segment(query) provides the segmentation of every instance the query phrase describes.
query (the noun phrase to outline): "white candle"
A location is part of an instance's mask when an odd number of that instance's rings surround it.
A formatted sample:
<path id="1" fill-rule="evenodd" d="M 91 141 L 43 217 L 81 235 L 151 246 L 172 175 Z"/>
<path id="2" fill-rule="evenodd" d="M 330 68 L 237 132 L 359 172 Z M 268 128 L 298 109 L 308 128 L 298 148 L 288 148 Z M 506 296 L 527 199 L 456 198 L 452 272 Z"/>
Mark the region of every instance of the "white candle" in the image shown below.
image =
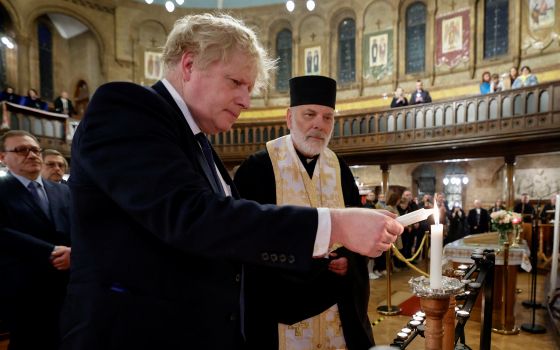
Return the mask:
<path id="1" fill-rule="evenodd" d="M 551 272 L 551 280 L 549 296 L 549 302 L 550 302 L 554 292 L 557 281 L 558 269 L 558 253 L 560 242 L 560 229 L 559 231 L 560 223 L 560 207 L 559 209 L 560 201 L 560 195 L 557 194 L 556 197 L 555 211 L 554 222 L 553 247 L 552 259 Z"/>
<path id="2" fill-rule="evenodd" d="M 430 274 L 430 289 L 442 289 L 442 262 L 443 240 L 443 225 L 439 223 L 439 210 L 435 202 L 434 211 L 434 220 L 435 224 L 431 226 L 431 239 Z"/>
<path id="3" fill-rule="evenodd" d="M 427 219 L 431 214 L 432 216 L 432 211 L 428 209 L 422 208 L 417 210 L 401 216 L 397 217 L 396 220 L 404 226 L 408 226 Z"/>

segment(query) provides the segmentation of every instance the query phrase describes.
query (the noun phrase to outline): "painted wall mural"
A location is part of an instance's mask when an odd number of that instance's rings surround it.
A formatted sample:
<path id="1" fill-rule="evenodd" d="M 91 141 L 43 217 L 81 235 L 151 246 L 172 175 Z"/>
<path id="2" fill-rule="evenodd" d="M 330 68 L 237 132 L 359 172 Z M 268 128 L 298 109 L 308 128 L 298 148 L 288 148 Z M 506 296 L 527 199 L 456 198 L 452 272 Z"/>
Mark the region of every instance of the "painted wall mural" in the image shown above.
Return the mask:
<path id="1" fill-rule="evenodd" d="M 528 193 L 532 199 L 541 198 L 548 199 L 551 193 L 556 192 L 560 192 L 560 168 L 538 168 L 536 169 L 516 169 L 515 174 L 515 194 L 516 198 L 520 197 L 522 193 Z"/>
<path id="2" fill-rule="evenodd" d="M 529 7 L 530 15 L 528 16 L 529 20 L 529 26 L 531 30 L 536 30 L 540 29 L 553 27 L 555 23 L 555 0 L 529 0 Z"/>
<path id="3" fill-rule="evenodd" d="M 162 53 L 160 52 L 149 51 L 145 51 L 144 56 L 144 75 L 145 79 L 158 80 L 163 79 L 163 70 Z"/>
<path id="4" fill-rule="evenodd" d="M 463 62 L 468 62 L 470 54 L 470 11 L 466 9 L 443 15 L 436 18 L 436 66 L 440 66 L 444 64 L 453 67 Z"/>
<path id="5" fill-rule="evenodd" d="M 313 47 L 305 48 L 304 53 L 305 60 L 304 61 L 305 66 L 304 69 L 305 75 L 320 75 L 321 59 L 321 46 L 315 46 Z"/>
<path id="6" fill-rule="evenodd" d="M 392 74 L 393 66 L 393 31 L 392 29 L 365 35 L 363 45 L 363 66 L 364 78 L 369 79 L 380 80 Z"/>

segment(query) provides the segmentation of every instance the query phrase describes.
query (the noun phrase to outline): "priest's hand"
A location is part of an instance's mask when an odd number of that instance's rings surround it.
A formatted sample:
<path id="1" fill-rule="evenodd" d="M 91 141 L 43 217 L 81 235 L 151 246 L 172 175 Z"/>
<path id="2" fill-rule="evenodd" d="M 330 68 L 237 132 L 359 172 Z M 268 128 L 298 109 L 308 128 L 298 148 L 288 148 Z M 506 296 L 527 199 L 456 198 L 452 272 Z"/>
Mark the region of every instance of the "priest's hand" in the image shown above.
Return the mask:
<path id="1" fill-rule="evenodd" d="M 345 276 L 347 272 L 348 268 L 348 261 L 346 257 L 336 257 L 339 255 L 334 252 L 332 252 L 328 255 L 333 258 L 329 263 L 328 268 L 330 271 L 336 274 L 341 276 Z"/>
<path id="2" fill-rule="evenodd" d="M 349 208 L 345 209 L 330 209 L 331 221 L 331 231 L 330 246 L 339 243 L 350 250 L 365 256 L 374 257 L 380 256 L 383 252 L 388 250 L 392 244 L 403 231 L 403 226 L 394 219 L 396 215 L 385 210 L 374 210 L 362 208 Z"/>

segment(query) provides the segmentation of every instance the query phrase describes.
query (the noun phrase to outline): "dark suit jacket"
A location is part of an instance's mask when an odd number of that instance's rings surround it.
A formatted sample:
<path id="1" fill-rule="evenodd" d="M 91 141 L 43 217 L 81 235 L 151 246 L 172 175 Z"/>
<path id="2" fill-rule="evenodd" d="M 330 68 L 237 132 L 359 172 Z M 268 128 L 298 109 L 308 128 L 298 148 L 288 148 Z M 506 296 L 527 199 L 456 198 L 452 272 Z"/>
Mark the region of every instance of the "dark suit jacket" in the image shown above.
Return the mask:
<path id="1" fill-rule="evenodd" d="M 12 297 L 32 293 L 51 293 L 54 289 L 57 294 L 66 287 L 67 273 L 56 270 L 51 264 L 49 259 L 55 245 L 63 245 L 70 246 L 70 232 L 69 209 L 70 195 L 68 187 L 45 180 L 43 180 L 44 188 L 48 197 L 51 214 L 51 218 L 47 217 L 34 200 L 30 193 L 17 178 L 10 174 L 0 179 L 0 306 L 4 297 Z"/>
<path id="2" fill-rule="evenodd" d="M 245 332 L 250 349 L 278 349 L 278 323 L 292 324 L 318 314 L 337 303 L 344 335 L 348 349 L 366 350 L 374 345 L 370 322 L 367 313 L 369 297 L 369 278 L 367 268 L 368 258 L 342 248 L 336 251 L 341 256 L 348 258 L 349 266 L 348 274 L 342 277 L 328 271 L 328 259 L 315 259 L 313 269 L 308 272 L 288 272 L 277 269 L 266 269 L 256 266 L 247 266 L 245 290 L 247 294 L 246 323 Z M 261 203 L 276 203 L 276 185 L 272 163 L 267 151 L 263 150 L 251 156 L 240 166 L 235 176 L 235 182 L 243 198 L 253 199 Z M 343 160 L 339 160 L 341 173 L 341 180 L 344 199 L 346 206 L 361 207 L 361 199 L 352 174 L 349 168 Z"/>
<path id="3" fill-rule="evenodd" d="M 69 182 L 73 203 L 73 235 L 71 280 L 63 320 L 63 349 L 177 349 L 181 348 L 212 349 L 241 349 L 240 310 L 240 285 L 242 262 L 298 270 L 310 268 L 317 227 L 317 211 L 312 208 L 264 206 L 251 201 L 221 196 L 209 178 L 211 173 L 193 134 L 179 108 L 161 82 L 153 87 L 158 93 L 132 83 L 111 83 L 101 86 L 94 95 L 73 139 L 71 176 Z M 222 175 L 236 198 L 237 193 L 218 156 L 214 154 Z"/>
<path id="4" fill-rule="evenodd" d="M 474 208 L 469 211 L 467 219 L 470 229 L 471 234 L 488 232 L 489 230 L 490 217 L 487 210 L 481 207 L 480 217 L 477 225 L 477 216 L 476 209 Z"/>
<path id="5" fill-rule="evenodd" d="M 54 104 L 55 112 L 60 113 L 64 113 L 64 108 L 63 103 L 61 97 L 57 97 L 54 101 Z M 71 100 L 69 98 L 68 101 L 68 115 L 71 116 L 75 114 L 76 114 Z"/>
<path id="6" fill-rule="evenodd" d="M 421 91 L 422 102 L 416 102 L 416 99 L 417 91 L 414 91 L 411 95 L 409 101 L 409 105 L 411 105 L 423 103 L 431 103 L 432 101 L 431 97 L 428 91 L 424 90 Z"/>

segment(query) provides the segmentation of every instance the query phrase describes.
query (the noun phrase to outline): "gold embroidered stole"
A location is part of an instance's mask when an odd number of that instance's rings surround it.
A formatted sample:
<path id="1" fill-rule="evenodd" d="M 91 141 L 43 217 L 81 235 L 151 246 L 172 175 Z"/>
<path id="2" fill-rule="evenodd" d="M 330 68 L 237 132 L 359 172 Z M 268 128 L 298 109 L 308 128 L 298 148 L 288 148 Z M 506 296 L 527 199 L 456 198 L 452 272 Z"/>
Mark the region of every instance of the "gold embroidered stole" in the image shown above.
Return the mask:
<path id="1" fill-rule="evenodd" d="M 340 167 L 337 156 L 330 149 L 325 149 L 318 158 L 312 177 L 311 179 L 296 153 L 290 134 L 277 139 L 267 142 L 266 146 L 273 165 L 276 187 L 277 205 L 296 205 L 312 207 L 344 208 L 344 201 L 341 184 Z M 290 326 L 279 324 L 279 340 L 280 350 L 341 349 L 346 349 L 337 304 L 320 314 Z"/>

